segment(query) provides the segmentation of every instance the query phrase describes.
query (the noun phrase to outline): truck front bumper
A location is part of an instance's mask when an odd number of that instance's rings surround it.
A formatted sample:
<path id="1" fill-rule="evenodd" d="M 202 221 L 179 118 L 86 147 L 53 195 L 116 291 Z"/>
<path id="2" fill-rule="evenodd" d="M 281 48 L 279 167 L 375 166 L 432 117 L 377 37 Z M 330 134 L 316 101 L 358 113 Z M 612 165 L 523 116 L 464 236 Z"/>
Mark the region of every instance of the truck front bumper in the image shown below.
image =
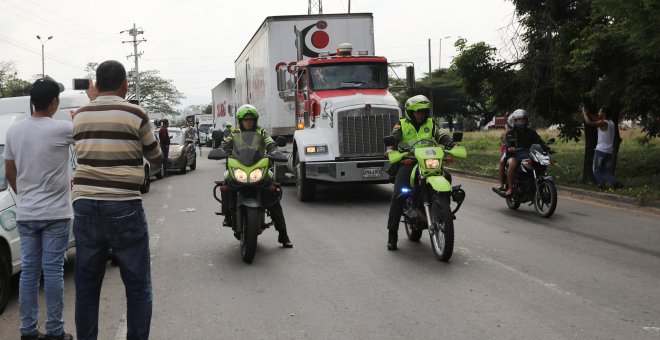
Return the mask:
<path id="1" fill-rule="evenodd" d="M 317 162 L 305 163 L 305 172 L 307 178 L 323 181 L 334 182 L 372 182 L 389 183 L 389 177 L 386 171 L 389 167 L 389 162 L 386 160 L 366 160 L 364 161 L 323 162 Z"/>

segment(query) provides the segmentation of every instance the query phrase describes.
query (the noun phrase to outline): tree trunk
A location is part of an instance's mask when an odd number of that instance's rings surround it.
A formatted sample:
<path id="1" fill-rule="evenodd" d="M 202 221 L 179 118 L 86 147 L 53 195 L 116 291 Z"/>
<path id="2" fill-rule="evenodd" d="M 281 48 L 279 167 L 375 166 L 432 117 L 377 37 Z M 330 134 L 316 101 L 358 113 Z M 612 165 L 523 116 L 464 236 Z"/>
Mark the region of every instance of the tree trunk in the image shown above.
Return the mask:
<path id="1" fill-rule="evenodd" d="M 588 125 L 585 122 L 585 127 L 584 131 L 585 135 L 585 148 L 583 170 L 583 177 L 582 179 L 584 183 L 597 183 L 593 174 L 593 161 L 595 148 L 597 144 L 597 132 L 598 128 L 594 126 Z"/>

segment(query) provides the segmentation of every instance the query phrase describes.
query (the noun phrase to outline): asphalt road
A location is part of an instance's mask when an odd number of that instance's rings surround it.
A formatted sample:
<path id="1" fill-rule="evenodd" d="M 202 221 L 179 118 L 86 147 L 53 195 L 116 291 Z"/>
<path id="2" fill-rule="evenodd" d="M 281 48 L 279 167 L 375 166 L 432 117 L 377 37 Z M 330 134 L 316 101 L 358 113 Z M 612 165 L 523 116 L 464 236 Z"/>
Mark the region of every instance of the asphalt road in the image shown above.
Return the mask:
<path id="1" fill-rule="evenodd" d="M 546 220 L 535 215 L 532 207 L 523 206 L 517 211 L 508 210 L 504 201 L 490 191 L 491 183 L 454 175 L 454 182 L 463 184 L 468 196 L 456 219 L 456 250 L 449 264 L 435 260 L 426 231 L 420 243 L 408 242 L 401 227 L 398 252 L 386 251 L 387 232 L 385 228 L 391 190 L 390 185 L 360 185 L 320 186 L 317 202 L 298 203 L 293 186 L 284 187 L 283 207 L 294 249 L 283 249 L 277 242 L 277 234 L 271 227 L 260 236 L 256 258 L 250 266 L 240 260 L 239 245 L 228 228 L 221 227 L 222 217 L 214 215 L 219 206 L 212 198 L 213 180 L 221 177 L 222 163 L 201 158 L 195 171 L 155 181 L 143 199 L 150 225 L 154 290 L 154 309 L 151 339 L 299 338 L 330 339 L 420 338 L 487 339 L 660 339 L 660 225 L 657 213 L 621 208 L 561 196 L 555 215 Z M 125 339 L 125 297 L 118 269 L 108 264 L 101 301 L 100 339 Z M 76 250 L 72 250 L 65 268 L 65 329 L 75 334 L 73 264 Z M 18 296 L 15 290 L 4 314 L 0 315 L 0 339 L 18 339 Z"/>

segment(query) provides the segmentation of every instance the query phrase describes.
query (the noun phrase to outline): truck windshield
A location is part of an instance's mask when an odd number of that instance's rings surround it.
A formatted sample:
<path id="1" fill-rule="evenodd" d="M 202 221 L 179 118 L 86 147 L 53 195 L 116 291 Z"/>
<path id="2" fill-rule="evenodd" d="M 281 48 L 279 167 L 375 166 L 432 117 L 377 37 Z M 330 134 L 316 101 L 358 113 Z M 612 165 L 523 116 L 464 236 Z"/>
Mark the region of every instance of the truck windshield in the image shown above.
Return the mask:
<path id="1" fill-rule="evenodd" d="M 358 88 L 367 89 L 385 89 L 388 85 L 387 64 L 383 63 L 339 63 L 337 64 L 331 64 L 310 66 L 310 72 L 311 86 L 313 90 L 329 90 Z"/>
<path id="2" fill-rule="evenodd" d="M 206 133 L 210 130 L 208 129 L 213 125 L 209 124 L 200 124 L 199 127 L 199 132 Z"/>

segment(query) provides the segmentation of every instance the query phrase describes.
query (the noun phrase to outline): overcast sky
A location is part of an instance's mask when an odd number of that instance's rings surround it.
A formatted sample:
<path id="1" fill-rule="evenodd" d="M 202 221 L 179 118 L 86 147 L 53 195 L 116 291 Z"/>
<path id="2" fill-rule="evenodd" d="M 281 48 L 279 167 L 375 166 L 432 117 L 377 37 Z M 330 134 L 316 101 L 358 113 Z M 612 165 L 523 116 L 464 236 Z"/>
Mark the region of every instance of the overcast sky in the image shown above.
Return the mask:
<path id="1" fill-rule="evenodd" d="M 21 79 L 31 80 L 41 72 L 41 44 L 36 35 L 45 40 L 49 35 L 54 37 L 45 43 L 45 72 L 64 84 L 69 90 L 72 79 L 86 76 L 84 66 L 89 62 L 100 62 L 110 59 L 120 60 L 129 71 L 134 65 L 133 59 L 126 59 L 133 51 L 133 45 L 121 43 L 133 38 L 119 31 L 130 29 L 135 24 L 145 32 L 138 37 L 148 40 L 138 45 L 138 51 L 143 53 L 139 65 L 140 70 L 159 70 L 162 77 L 170 80 L 186 97 L 182 102 L 182 107 L 195 104 L 211 104 L 211 88 L 234 74 L 234 60 L 267 16 L 307 14 L 308 0 L 258 0 L 222 1 L 118 0 L 103 2 L 96 0 L 0 0 L 0 61 L 13 61 Z M 432 69 L 438 68 L 438 54 L 442 37 L 441 61 L 443 67 L 447 67 L 456 53 L 453 43 L 459 36 L 467 39 L 469 43 L 484 41 L 498 48 L 505 46 L 508 28 L 515 9 L 510 1 L 498 0 L 351 0 L 352 13 L 373 12 L 376 55 L 384 55 L 391 61 L 411 61 L 415 63 L 417 77 L 428 71 L 428 39 L 432 39 Z M 348 9 L 348 0 L 323 0 L 323 13 L 345 13 Z"/>

